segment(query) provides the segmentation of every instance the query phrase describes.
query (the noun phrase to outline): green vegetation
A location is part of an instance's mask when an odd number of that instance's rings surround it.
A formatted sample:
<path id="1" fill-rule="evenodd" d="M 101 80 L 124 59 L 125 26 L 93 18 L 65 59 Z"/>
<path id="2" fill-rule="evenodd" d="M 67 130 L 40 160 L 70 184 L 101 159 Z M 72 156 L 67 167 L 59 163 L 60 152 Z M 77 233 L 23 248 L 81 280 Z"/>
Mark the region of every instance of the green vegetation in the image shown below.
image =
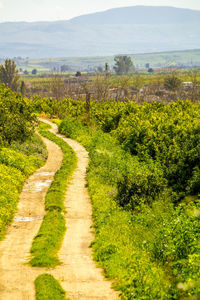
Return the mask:
<path id="1" fill-rule="evenodd" d="M 12 92 L 7 87 L 1 86 L 0 91 L 0 200 L 1 207 L 0 218 L 0 238 L 2 238 L 7 224 L 11 222 L 22 186 L 25 178 L 41 165 L 46 154 L 41 142 L 33 134 L 35 123 L 34 111 L 58 116 L 64 119 L 61 123 L 57 120 L 60 132 L 68 137 L 74 138 L 83 144 L 89 152 L 90 160 L 87 177 L 89 191 L 93 206 L 93 214 L 95 233 L 95 239 L 92 245 L 95 259 L 105 270 L 107 277 L 114 280 L 114 287 L 121 291 L 121 299 L 181 299 L 198 296 L 200 292 L 200 234 L 199 230 L 200 212 L 200 104 L 178 100 L 167 105 L 160 103 L 145 104 L 140 105 L 132 102 L 88 101 L 88 103 L 66 99 L 57 102 L 49 98 L 43 99 L 35 97 L 31 102 Z M 55 178 L 46 196 L 45 205 L 47 212 L 39 232 L 35 238 L 31 250 L 33 257 L 30 262 L 31 266 L 53 267 L 59 264 L 57 252 L 60 247 L 66 227 L 63 214 L 65 213 L 64 198 L 68 179 L 76 163 L 75 154 L 64 141 L 46 130 L 50 126 L 41 124 L 40 133 L 60 146 L 63 152 L 62 168 L 56 173 Z M 50 275 L 44 274 L 36 280 L 37 297 L 44 297 L 49 293 L 56 299 L 63 299 L 64 293 Z M 174 81 L 167 81 L 174 88 Z M 30 146 L 32 140 L 35 145 Z"/>
<path id="2" fill-rule="evenodd" d="M 171 90 L 174 91 L 181 87 L 181 80 L 177 77 L 175 73 L 173 73 L 169 75 L 165 78 L 164 82 L 164 86 L 167 90 Z"/>
<path id="3" fill-rule="evenodd" d="M 97 101 L 113 100 L 118 101 L 126 101 L 128 100 L 140 103 L 147 102 L 151 103 L 155 101 L 165 103 L 180 99 L 184 100 L 189 99 L 193 102 L 197 102 L 200 95 L 200 72 L 198 69 L 184 70 L 181 69 L 176 71 L 171 69 L 160 70 L 156 69 L 154 73 L 150 73 L 145 70 L 126 75 L 115 75 L 109 71 L 104 72 L 100 67 L 100 71 L 92 76 L 88 77 L 83 76 L 78 79 L 74 77 L 67 77 L 67 75 L 60 74 L 43 77 L 26 78 L 26 95 L 33 97 L 33 108 L 40 112 L 44 112 L 53 117 L 58 117 L 62 119 L 68 108 L 67 104 L 70 98 L 77 100 L 78 106 L 83 107 L 80 99 L 90 101 L 90 100 Z M 118 69 L 119 72 L 125 72 L 126 65 L 124 61 L 118 63 L 123 70 Z M 76 106 L 75 102 L 71 101 L 71 106 Z M 63 113 L 60 112 L 62 108 Z"/>
<path id="4" fill-rule="evenodd" d="M 174 202 L 178 202 L 186 196 L 191 195 L 197 195 L 199 191 L 199 172 L 200 162 L 199 158 L 200 152 L 199 142 L 200 129 L 199 125 L 200 109 L 199 104 L 194 105 L 187 101 L 184 102 L 180 101 L 169 105 L 164 105 L 155 103 L 151 105 L 144 105 L 137 108 L 128 115 L 122 117 L 115 132 L 116 137 L 120 142 L 123 148 L 134 156 L 137 156 L 141 162 L 148 163 L 152 161 L 154 165 L 158 165 L 159 169 L 163 171 L 163 176 L 160 175 L 160 180 L 167 179 L 167 184 L 168 188 L 172 189 L 173 195 L 172 197 Z"/>
<path id="5" fill-rule="evenodd" d="M 64 216 L 56 210 L 47 213 L 45 216 L 39 231 L 34 239 L 32 247 L 31 252 L 34 256 L 30 262 L 32 266 L 37 267 L 54 267 L 60 263 L 56 255 L 59 248 L 60 248 L 64 234 L 66 229 Z"/>
<path id="6" fill-rule="evenodd" d="M 132 61 L 130 57 L 131 56 L 115 56 L 114 60 L 115 62 L 114 69 L 117 75 L 121 75 L 131 73 L 134 71 L 134 66 Z"/>
<path id="7" fill-rule="evenodd" d="M 22 189 L 25 179 L 33 173 L 37 169 L 42 166 L 47 156 L 46 150 L 41 138 L 33 134 L 35 125 L 35 118 L 28 99 L 24 100 L 21 96 L 13 92 L 7 87 L 1 84 L 0 89 L 0 204 L 1 208 L 0 213 L 0 239 L 3 239 L 7 227 L 11 222 L 16 211 L 20 193 Z"/>
<path id="8" fill-rule="evenodd" d="M 33 134 L 31 137 L 24 142 L 15 141 L 11 142 L 10 147 L 10 148 L 14 150 L 22 153 L 29 156 L 30 155 L 35 155 L 40 158 L 44 160 L 46 160 L 48 155 L 46 148 L 41 138 L 41 137 L 36 134 Z"/>
<path id="9" fill-rule="evenodd" d="M 67 189 L 69 178 L 73 171 L 76 165 L 76 157 L 74 152 L 70 146 L 64 141 L 63 140 L 52 133 L 47 131 L 40 131 L 41 135 L 45 137 L 56 143 L 61 149 L 63 153 L 63 159 L 61 168 L 57 171 L 54 177 L 54 180 L 51 185 L 46 195 L 45 204 L 45 209 L 48 211 L 58 210 L 59 211 L 65 211 L 64 202 L 66 189 Z"/>
<path id="10" fill-rule="evenodd" d="M 16 92 L 19 86 L 19 77 L 18 70 L 17 70 L 15 62 L 10 59 L 6 59 L 5 61 L 5 65 L 0 65 L 0 83 L 3 83 L 11 89 L 12 90 Z"/>
<path id="11" fill-rule="evenodd" d="M 115 280 L 115 288 L 120 290 L 122 299 L 176 299 L 199 294 L 200 258 L 199 242 L 200 238 L 199 230 L 200 202 L 199 188 L 200 150 L 199 146 L 200 132 L 199 122 L 200 112 L 200 106 L 187 101 L 181 101 L 167 105 L 157 103 L 140 105 L 129 102 L 125 103 L 107 102 L 99 104 L 91 103 L 90 110 L 90 127 L 86 127 L 83 112 L 72 119 L 68 110 L 68 118 L 61 123 L 59 127 L 60 132 L 81 142 L 88 149 L 90 156 L 90 163 L 88 171 L 88 185 L 93 207 L 93 214 L 96 237 L 92 245 L 95 259 L 105 269 L 107 277 Z M 85 107 L 85 121 L 87 118 Z"/>
<path id="12" fill-rule="evenodd" d="M 74 169 L 76 162 L 76 158 L 74 152 L 68 144 L 54 134 L 44 130 L 49 128 L 49 126 L 41 122 L 40 134 L 45 137 L 56 143 L 61 149 L 63 153 L 63 159 L 61 168 L 55 173 L 54 179 L 46 195 L 45 200 L 45 208 L 47 212 L 44 219 L 40 229 L 37 235 L 35 236 L 31 250 L 33 257 L 30 262 L 31 265 L 35 267 L 54 267 L 60 263 L 57 257 L 57 252 L 61 245 L 66 228 L 65 223 L 65 219 L 63 215 L 65 211 L 64 203 L 66 188 L 67 190 L 68 181 L 71 174 Z"/>
<path id="13" fill-rule="evenodd" d="M 40 132 L 45 131 L 52 128 L 50 124 L 46 123 L 40 121 L 39 126 L 39 128 Z"/>
<path id="14" fill-rule="evenodd" d="M 36 280 L 35 281 L 36 296 L 36 300 L 67 300 L 66 295 L 65 297 L 65 292 L 57 281 L 58 280 L 55 280 L 53 276 L 49 274 L 43 274 L 39 276 L 38 276 Z"/>
<path id="15" fill-rule="evenodd" d="M 2 148 L 0 151 L 0 163 L 9 166 L 13 167 L 21 171 L 24 175 L 28 177 L 31 174 L 38 168 L 41 166 L 41 162 L 38 158 L 37 156 L 33 155 L 27 156 L 24 154 L 13 150 L 8 148 Z"/>
<path id="16" fill-rule="evenodd" d="M 33 135 L 36 123 L 36 116 L 34 115 L 30 100 L 22 97 L 21 95 L 11 91 L 8 87 L 1 85 L 0 88 L 0 144 L 9 145 L 14 141 L 18 141 L 23 142 L 32 137 Z"/>
<path id="17" fill-rule="evenodd" d="M 1 207 L 0 216 L 0 240 L 2 239 L 5 233 L 6 227 L 6 226 L 10 224 L 12 220 L 17 207 L 17 203 L 19 198 L 19 194 L 22 188 L 23 184 L 25 180 L 25 176 L 18 170 L 14 168 L 0 164 L 0 203 Z"/>
<path id="18" fill-rule="evenodd" d="M 22 189 L 25 179 L 29 176 L 44 163 L 44 159 L 42 159 L 35 155 L 26 155 L 15 150 L 8 148 L 1 148 L 0 151 L 0 204 L 1 208 L 0 215 L 0 239 L 2 239 L 5 233 L 6 226 L 10 224 L 16 211 L 20 193 Z"/>
<path id="19" fill-rule="evenodd" d="M 53 67 L 58 68 L 64 65 L 72 67 L 73 69 L 80 70 L 84 69 L 90 66 L 90 68 L 98 68 L 98 66 L 104 67 L 106 61 L 112 68 L 114 65 L 114 56 L 90 56 L 88 57 L 65 57 L 55 58 L 47 59 L 49 58 L 37 59 L 24 59 L 16 60 L 17 67 L 30 72 L 34 69 L 41 73 L 47 72 L 51 72 Z M 177 51 L 154 53 L 134 54 L 130 56 L 136 67 L 145 67 L 145 63 L 150 63 L 150 67 L 166 67 L 180 65 L 185 65 L 192 66 L 199 65 L 200 61 L 199 57 L 200 53 L 199 49 L 195 50 Z M 29 75 L 30 78 L 36 75 Z M 3 60 L 0 61 L 3 63 Z"/>

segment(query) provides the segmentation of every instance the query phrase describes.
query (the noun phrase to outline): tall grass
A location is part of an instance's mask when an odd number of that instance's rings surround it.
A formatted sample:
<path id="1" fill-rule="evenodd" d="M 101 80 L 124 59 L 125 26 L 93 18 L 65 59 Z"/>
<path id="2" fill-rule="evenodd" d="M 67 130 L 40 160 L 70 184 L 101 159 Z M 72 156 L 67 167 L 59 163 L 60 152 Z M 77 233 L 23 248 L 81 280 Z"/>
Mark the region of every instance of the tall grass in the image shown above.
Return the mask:
<path id="1" fill-rule="evenodd" d="M 39 276 L 38 276 L 36 280 L 35 281 L 36 296 L 36 300 L 67 300 L 65 293 L 65 292 L 57 281 L 52 275 L 48 274 L 43 274 Z"/>

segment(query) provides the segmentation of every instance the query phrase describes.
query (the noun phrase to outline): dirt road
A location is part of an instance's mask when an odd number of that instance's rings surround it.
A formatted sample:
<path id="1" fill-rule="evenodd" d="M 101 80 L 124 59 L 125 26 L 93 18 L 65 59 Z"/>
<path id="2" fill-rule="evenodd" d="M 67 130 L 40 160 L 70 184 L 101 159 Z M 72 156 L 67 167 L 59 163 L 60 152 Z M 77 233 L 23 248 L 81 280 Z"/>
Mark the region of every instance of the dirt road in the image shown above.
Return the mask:
<path id="1" fill-rule="evenodd" d="M 86 181 L 86 170 L 89 161 L 88 154 L 84 147 L 77 142 L 59 135 L 57 135 L 64 139 L 72 148 L 76 153 L 78 160 L 77 168 L 74 173 L 66 195 L 65 207 L 67 208 L 66 222 L 67 226 L 67 230 L 62 247 L 59 253 L 59 257 L 62 262 L 64 262 L 64 267 L 59 267 L 54 271 L 55 277 L 60 279 L 63 287 L 67 292 L 70 298 L 76 300 L 98 299 L 107 300 L 118 299 L 118 295 L 111 287 L 111 283 L 104 278 L 102 269 L 98 268 L 92 259 L 92 252 L 90 247 L 89 247 L 94 238 L 93 233 L 91 228 L 92 224 L 92 210 L 87 188 L 85 187 Z M 55 134 L 57 131 L 57 126 L 54 125 L 51 131 Z"/>
<path id="2" fill-rule="evenodd" d="M 62 152 L 55 144 L 44 138 L 49 155 L 45 166 L 40 169 L 27 180 L 22 191 L 18 207 L 18 211 L 12 224 L 9 228 L 5 239 L 0 244 L 0 300 L 35 300 L 34 281 L 38 274 L 44 273 L 44 269 L 32 268 L 28 265 L 24 265 L 29 261 L 30 255 L 30 250 L 34 236 L 36 235 L 40 227 L 44 213 L 45 215 L 44 206 L 45 194 L 53 178 L 55 173 L 60 167 L 62 159 Z"/>
<path id="3" fill-rule="evenodd" d="M 62 246 L 59 252 L 59 259 L 64 263 L 53 270 L 47 270 L 57 279 L 58 279 L 70 298 L 80 300 L 94 299 L 111 300 L 118 299 L 118 295 L 111 287 L 111 283 L 104 278 L 102 269 L 98 268 L 92 259 L 92 254 L 89 246 L 94 238 L 91 227 L 92 225 L 92 211 L 87 189 L 85 186 L 86 182 L 86 170 L 88 163 L 88 154 L 84 148 L 74 140 L 68 139 L 58 135 L 64 139 L 75 151 L 78 159 L 77 167 L 73 175 L 66 195 L 65 206 L 67 210 L 66 217 L 66 221 L 67 229 Z M 39 218 L 44 215 L 44 201 L 45 193 L 48 187 L 44 185 L 39 185 L 35 182 L 46 180 L 49 185 L 53 177 L 53 173 L 59 168 L 62 157 L 61 151 L 51 141 L 46 141 L 49 153 L 47 164 L 28 180 L 22 193 L 16 220 L 9 229 L 5 240 L 0 243 L 0 300 L 30 300 L 34 299 L 34 289 L 33 282 L 38 275 L 47 271 L 43 269 L 33 268 L 23 264 L 29 260 L 29 251 L 31 247 L 32 241 L 40 226 L 41 220 L 33 220 L 30 222 L 18 222 L 21 217 L 35 216 Z M 57 134 L 57 125 L 50 123 L 53 127 L 51 131 Z M 31 189 L 35 187 L 35 192 Z M 39 191 L 41 187 L 43 191 Z"/>

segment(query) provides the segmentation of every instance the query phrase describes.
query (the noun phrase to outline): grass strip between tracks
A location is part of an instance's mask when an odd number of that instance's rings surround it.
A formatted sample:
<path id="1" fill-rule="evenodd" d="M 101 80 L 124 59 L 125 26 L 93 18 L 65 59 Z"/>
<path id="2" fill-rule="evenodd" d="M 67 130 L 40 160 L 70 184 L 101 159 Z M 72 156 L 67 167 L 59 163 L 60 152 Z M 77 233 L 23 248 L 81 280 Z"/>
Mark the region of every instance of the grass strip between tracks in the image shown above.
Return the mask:
<path id="1" fill-rule="evenodd" d="M 31 250 L 32 258 L 30 261 L 31 266 L 36 267 L 54 267 L 62 263 L 57 259 L 57 253 L 61 246 L 65 231 L 66 230 L 65 221 L 63 214 L 65 211 L 64 202 L 66 190 L 68 185 L 69 179 L 76 165 L 76 156 L 74 152 L 70 146 L 60 138 L 54 134 L 48 131 L 40 130 L 40 134 L 44 137 L 47 138 L 57 144 L 61 149 L 63 153 L 63 158 L 61 167 L 56 173 L 53 181 L 46 195 L 45 200 L 45 208 L 47 212 L 45 216 L 42 224 L 38 233 L 35 237 L 32 246 Z"/>
<path id="2" fill-rule="evenodd" d="M 66 298 L 65 292 L 62 288 L 58 282 L 52 275 L 48 274 L 41 274 L 43 275 L 39 275 L 35 281 L 36 296 L 36 300 L 69 300 L 69 298 Z"/>

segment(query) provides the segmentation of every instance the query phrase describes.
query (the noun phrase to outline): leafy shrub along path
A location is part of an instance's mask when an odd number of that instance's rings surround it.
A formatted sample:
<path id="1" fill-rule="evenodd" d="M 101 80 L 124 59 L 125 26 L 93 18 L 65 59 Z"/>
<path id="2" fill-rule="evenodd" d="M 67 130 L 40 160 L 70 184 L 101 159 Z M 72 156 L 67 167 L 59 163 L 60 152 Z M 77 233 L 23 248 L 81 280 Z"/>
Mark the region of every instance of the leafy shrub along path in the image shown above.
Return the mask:
<path id="1" fill-rule="evenodd" d="M 22 189 L 25 179 L 32 174 L 35 170 L 43 165 L 44 161 L 35 155 L 26 155 L 12 149 L 6 148 L 1 148 L 0 151 L 0 208 L 1 206 L 0 213 L 0 240 L 3 238 L 7 227 L 11 222 L 15 214 L 20 193 Z"/>
<path id="2" fill-rule="evenodd" d="M 160 104 L 145 105 L 141 106 L 127 103 L 127 111 L 116 130 L 110 133 L 104 132 L 93 125 L 89 127 L 80 123 L 80 119 L 76 120 L 68 118 L 60 123 L 59 131 L 68 137 L 75 139 L 85 146 L 90 156 L 90 163 L 87 174 L 88 186 L 93 206 L 93 215 L 96 237 L 93 243 L 94 258 L 104 268 L 108 277 L 115 280 L 115 285 L 122 293 L 122 299 L 199 299 L 200 287 L 199 281 L 200 273 L 200 250 L 199 246 L 200 236 L 199 228 L 200 204 L 199 186 L 200 182 L 200 151 L 199 136 L 200 131 L 199 120 L 199 106 L 186 102 L 177 102 L 165 107 Z M 116 107 L 119 103 L 106 103 L 111 109 Z M 103 108 L 100 103 L 98 112 L 100 116 Z M 186 116 L 177 119 L 178 112 L 181 117 L 183 112 Z M 187 186 L 181 184 L 183 177 Z M 160 107 L 165 113 L 155 110 Z M 112 120 L 113 113 L 107 120 Z M 134 112 L 130 118 L 130 111 Z M 166 122 L 162 122 L 165 116 Z M 146 123 L 141 126 L 142 121 Z"/>

